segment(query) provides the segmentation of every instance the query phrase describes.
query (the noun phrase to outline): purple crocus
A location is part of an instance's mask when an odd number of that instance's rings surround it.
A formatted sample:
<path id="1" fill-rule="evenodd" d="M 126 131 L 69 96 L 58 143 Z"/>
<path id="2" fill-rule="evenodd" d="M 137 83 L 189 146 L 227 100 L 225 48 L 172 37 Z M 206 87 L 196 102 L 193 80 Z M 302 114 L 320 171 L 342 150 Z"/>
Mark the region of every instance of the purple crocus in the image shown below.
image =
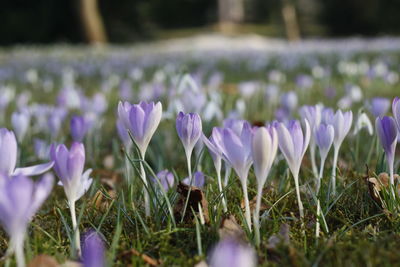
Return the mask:
<path id="1" fill-rule="evenodd" d="M 50 174 L 44 175 L 42 179 L 37 182 L 34 182 L 29 178 L 23 175 L 18 175 L 11 177 L 0 173 L 0 222 L 10 238 L 9 248 L 7 254 L 15 253 L 17 262 L 17 266 L 25 266 L 25 261 L 23 248 L 27 227 L 32 218 L 51 192 L 53 185 L 53 176 Z"/>
<path id="2" fill-rule="evenodd" d="M 185 150 L 189 154 L 193 149 L 200 137 L 202 132 L 202 126 L 201 119 L 199 115 L 195 113 L 191 113 L 185 114 L 183 112 L 179 112 L 176 121 L 176 129 L 179 137 L 184 146 Z"/>
<path id="3" fill-rule="evenodd" d="M 256 254 L 253 248 L 245 244 L 241 243 L 235 239 L 231 238 L 227 238 L 218 242 L 216 246 L 213 249 L 209 258 L 209 267 L 220 267 L 224 266 L 235 267 L 254 267 L 257 265 L 257 261 Z"/>
<path id="4" fill-rule="evenodd" d="M 305 123 L 305 133 L 303 136 L 303 131 L 299 121 L 294 120 L 290 121 L 288 126 L 282 123 L 275 123 L 279 139 L 279 147 L 285 158 L 288 164 L 290 170 L 294 178 L 295 182 L 296 191 L 299 208 L 300 215 L 301 219 L 304 216 L 303 207 L 300 196 L 299 183 L 299 174 L 301 163 L 310 141 L 310 127 L 308 121 L 304 119 Z"/>
<path id="5" fill-rule="evenodd" d="M 387 161 L 388 166 L 390 174 L 390 181 L 391 185 L 394 185 L 394 163 L 395 153 L 397 142 L 398 133 L 395 120 L 391 117 L 385 116 L 383 118 L 377 117 L 375 124 L 377 134 L 384 150 L 386 155 Z"/>
<path id="6" fill-rule="evenodd" d="M 253 131 L 249 123 L 244 122 L 240 133 L 236 133 L 235 131 L 230 128 L 224 128 L 221 133 L 223 133 L 218 137 L 221 139 L 214 139 L 215 142 L 218 148 L 222 151 L 223 157 L 232 166 L 239 178 L 241 182 L 244 196 L 246 221 L 250 230 L 251 230 L 251 218 L 250 209 L 247 192 L 247 183 L 248 173 L 253 161 L 251 154 L 251 142 Z"/>
<path id="7" fill-rule="evenodd" d="M 73 142 L 69 151 L 66 146 L 62 144 L 58 145 L 52 145 L 50 151 L 50 157 L 55 162 L 54 169 L 57 175 L 60 180 L 59 184 L 63 186 L 68 202 L 71 214 L 73 227 L 75 234 L 75 247 L 80 255 L 80 239 L 79 230 L 76 219 L 75 206 L 75 202 L 80 199 L 89 188 L 93 180 L 89 176 L 92 170 L 90 168 L 84 172 L 85 156 L 85 149 L 83 144 L 81 143 Z"/>
<path id="8" fill-rule="evenodd" d="M 380 97 L 374 97 L 376 98 L 372 98 L 370 102 L 368 107 L 373 116 L 377 117 L 381 117 L 385 115 L 388 111 L 390 107 L 390 100 L 386 98 Z"/>
<path id="9" fill-rule="evenodd" d="M 0 128 L 0 153 L 5 156 L 1 157 L 0 162 L 0 173 L 9 176 L 13 176 L 19 174 L 27 176 L 32 176 L 39 175 L 44 173 L 53 167 L 53 162 L 46 163 L 22 168 L 16 168 L 17 157 L 18 153 L 17 141 L 13 132 L 8 130 L 5 128 Z"/>
<path id="10" fill-rule="evenodd" d="M 140 152 L 142 160 L 145 160 L 145 155 L 150 141 L 156 130 L 161 120 L 162 112 L 162 106 L 160 102 L 155 103 L 153 102 L 147 103 L 142 101 L 138 104 L 131 105 L 129 102 L 119 102 L 118 109 L 118 115 L 125 128 L 130 131 L 132 137 Z M 144 188 L 145 212 L 148 218 L 150 215 L 150 198 L 149 193 L 146 189 L 148 185 L 145 170 L 142 161 L 140 163 L 141 174 L 140 176 L 145 186 Z"/>
<path id="11" fill-rule="evenodd" d="M 130 103 L 126 102 L 119 102 L 118 109 L 118 115 L 127 130 L 128 129 L 131 133 L 134 141 L 138 147 L 142 157 L 144 160 L 146 151 L 151 139 L 155 132 L 161 120 L 162 110 L 162 106 L 160 102 L 155 103 L 153 102 L 147 103 L 142 101 L 138 104 L 131 105 Z"/>
<path id="12" fill-rule="evenodd" d="M 164 190 L 167 191 L 173 187 L 174 185 L 174 177 L 173 173 L 172 173 L 167 170 L 162 170 L 156 174 L 157 177 L 152 179 L 158 179 L 160 182 Z M 157 182 L 155 181 L 154 181 L 155 183 Z"/>
<path id="13" fill-rule="evenodd" d="M 79 116 L 75 115 L 77 116 L 73 116 L 70 121 L 70 127 L 71 135 L 74 141 L 77 142 L 82 142 L 89 128 L 89 126 L 84 117 L 83 116 Z"/>
<path id="14" fill-rule="evenodd" d="M 193 149 L 200 137 L 202 133 L 202 124 L 201 119 L 199 115 L 195 113 L 191 113 L 185 114 L 180 111 L 176 119 L 176 129 L 179 137 L 184 147 L 185 151 L 188 169 L 189 177 L 190 181 L 192 176 L 191 171 L 191 156 Z"/>
<path id="15" fill-rule="evenodd" d="M 193 178 L 191 182 L 189 178 L 190 177 L 186 177 L 182 182 L 185 184 L 194 186 L 199 188 L 203 188 L 205 183 L 205 177 L 204 173 L 200 171 L 196 171 L 193 175 Z"/>
<path id="16" fill-rule="evenodd" d="M 104 243 L 101 237 L 94 231 L 89 231 L 89 232 L 85 234 L 83 250 L 82 258 L 84 267 L 101 267 L 105 266 L 105 252 Z"/>
<path id="17" fill-rule="evenodd" d="M 333 163 L 331 180 L 332 186 L 332 194 L 335 195 L 336 193 L 336 168 L 338 160 L 339 152 L 341 146 L 345 138 L 350 131 L 353 119 L 353 115 L 352 111 L 344 112 L 344 114 L 341 110 L 337 110 L 337 111 L 333 116 L 333 112 L 328 112 L 322 114 L 325 114 L 324 122 L 333 126 L 334 128 L 334 134 L 335 134 L 333 143 L 334 145 L 334 158 Z"/>
<path id="18" fill-rule="evenodd" d="M 324 165 L 329 151 L 333 143 L 334 135 L 334 129 L 332 125 L 320 124 L 314 131 L 314 136 L 317 147 L 318 146 L 319 150 L 320 158 L 321 156 L 320 171 L 317 180 L 317 187 L 316 191 L 318 195 L 320 187 L 321 180 L 323 175 Z"/>

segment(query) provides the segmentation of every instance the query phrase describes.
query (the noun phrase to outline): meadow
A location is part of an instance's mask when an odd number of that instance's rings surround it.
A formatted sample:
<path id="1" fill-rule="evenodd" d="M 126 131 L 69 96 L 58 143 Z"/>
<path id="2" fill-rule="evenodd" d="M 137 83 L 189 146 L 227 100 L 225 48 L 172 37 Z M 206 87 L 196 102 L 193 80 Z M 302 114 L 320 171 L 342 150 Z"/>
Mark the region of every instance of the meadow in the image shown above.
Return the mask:
<path id="1" fill-rule="evenodd" d="M 0 52 L 0 123 L 5 128 L 0 129 L 0 220 L 1 224 L 0 237 L 1 266 L 191 266 L 388 266 L 398 264 L 400 191 L 397 186 L 399 158 L 396 152 L 400 114 L 395 97 L 400 97 L 400 52 L 397 40 L 383 40 L 381 46 L 369 46 L 315 43 L 292 50 L 261 51 L 249 49 L 215 51 L 162 53 L 117 47 L 102 50 L 66 47 L 5 49 Z"/>

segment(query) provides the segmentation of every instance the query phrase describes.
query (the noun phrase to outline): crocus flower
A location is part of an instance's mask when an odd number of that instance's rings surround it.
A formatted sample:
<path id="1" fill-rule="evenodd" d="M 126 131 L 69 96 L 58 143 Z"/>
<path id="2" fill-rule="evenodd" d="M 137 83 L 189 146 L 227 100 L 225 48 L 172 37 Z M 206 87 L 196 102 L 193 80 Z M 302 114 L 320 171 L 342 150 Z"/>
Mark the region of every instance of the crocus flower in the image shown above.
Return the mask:
<path id="1" fill-rule="evenodd" d="M 183 112 L 179 112 L 176 121 L 176 129 L 179 137 L 184 147 L 188 166 L 188 170 L 190 181 L 192 176 L 191 171 L 191 156 L 193 149 L 200 137 L 202 133 L 202 124 L 200 116 L 198 114 L 192 113 L 184 114 Z"/>
<path id="2" fill-rule="evenodd" d="M 13 177 L 7 176 L 9 175 L 0 174 L 1 178 L 0 179 L 0 222 L 10 238 L 10 243 L 8 253 L 14 253 L 15 251 L 18 266 L 20 267 L 25 266 L 25 261 L 23 248 L 27 227 L 32 218 L 51 192 L 53 185 L 53 176 L 49 174 L 44 176 L 40 181 L 34 182 L 29 178 L 23 175 L 17 175 Z"/>
<path id="3" fill-rule="evenodd" d="M 334 158 L 333 163 L 331 180 L 332 186 L 332 194 L 335 195 L 336 193 L 336 169 L 338 158 L 340 148 L 345 138 L 349 132 L 352 124 L 353 117 L 352 110 L 344 113 L 339 109 L 334 115 L 330 113 L 326 116 L 325 121 L 327 124 L 331 124 L 334 128 L 335 137 L 333 142 L 334 146 Z"/>
<path id="4" fill-rule="evenodd" d="M 305 135 L 304 135 L 299 121 L 290 121 L 287 127 L 282 123 L 276 123 L 276 127 L 279 139 L 279 147 L 285 158 L 295 181 L 296 191 L 299 208 L 300 215 L 301 219 L 304 215 L 303 210 L 303 205 L 301 201 L 300 195 L 299 184 L 299 173 L 302 160 L 309 144 L 310 138 L 310 127 L 308 121 L 304 119 L 305 123 Z"/>
<path id="5" fill-rule="evenodd" d="M 196 171 L 193 175 L 193 178 L 191 182 L 189 178 L 190 177 L 186 177 L 182 182 L 185 184 L 194 186 L 199 188 L 203 188 L 205 183 L 205 177 L 204 173 L 200 171 Z"/>
<path id="6" fill-rule="evenodd" d="M 268 128 L 264 127 L 258 128 L 255 132 L 252 140 L 252 144 L 251 148 L 255 174 L 257 181 L 257 194 L 256 207 L 254 216 L 254 220 L 257 246 L 260 244 L 259 221 L 259 217 L 261 201 L 262 191 L 264 185 L 266 181 L 272 165 L 274 161 L 276 154 L 278 146 L 278 138 L 277 133 L 274 127 L 268 125 Z"/>
<path id="7" fill-rule="evenodd" d="M 14 112 L 11 117 L 11 121 L 12 125 L 17 137 L 17 140 L 21 143 L 23 140 L 29 128 L 30 120 L 30 115 L 28 111 L 25 110 L 21 112 Z"/>
<path id="8" fill-rule="evenodd" d="M 386 98 L 378 97 L 374 97 L 376 98 L 372 98 L 368 106 L 369 109 L 373 116 L 377 117 L 381 117 L 385 115 L 388 111 L 390 107 L 390 100 Z"/>
<path id="9" fill-rule="evenodd" d="M 253 133 L 252 129 L 249 123 L 244 122 L 240 133 L 235 133 L 235 131 L 230 128 L 224 128 L 218 140 L 214 139 L 215 142 L 218 147 L 222 151 L 224 159 L 232 166 L 239 178 L 241 182 L 244 196 L 246 221 L 248 225 L 249 229 L 251 229 L 251 218 L 250 209 L 247 192 L 247 183 L 248 173 L 250 168 L 252 164 L 251 147 L 251 140 Z"/>
<path id="10" fill-rule="evenodd" d="M 225 212 L 227 212 L 227 205 L 225 195 L 223 192 L 223 188 L 222 184 L 221 173 L 222 151 L 215 142 L 215 139 L 220 140 L 221 140 L 221 129 L 219 128 L 214 127 L 212 131 L 212 134 L 209 139 L 203 134 L 202 136 L 202 140 L 203 142 L 207 147 L 213 159 L 214 166 L 217 174 L 217 178 L 218 182 L 219 190 L 222 195 L 222 203 L 224 211 Z"/>
<path id="11" fill-rule="evenodd" d="M 318 105 L 312 106 L 304 106 L 300 108 L 299 112 L 302 118 L 303 119 L 307 119 L 308 123 L 309 121 L 311 131 L 313 131 L 318 127 L 321 122 L 322 112 L 323 106 L 319 104 Z M 318 175 L 317 167 L 315 159 L 315 147 L 316 147 L 314 135 L 313 134 L 310 138 L 310 155 L 313 173 L 316 178 Z"/>
<path id="12" fill-rule="evenodd" d="M 156 130 L 161 120 L 162 112 L 162 106 L 160 102 L 155 103 L 153 102 L 148 103 L 144 102 L 140 102 L 139 104 L 132 105 L 127 102 L 119 102 L 118 109 L 118 115 L 126 129 L 128 129 L 132 135 L 132 137 L 140 152 L 142 160 L 144 160 L 146 151 L 150 141 Z M 149 193 L 146 189 L 148 184 L 147 182 L 145 170 L 142 162 L 140 162 L 141 178 L 145 186 L 144 188 L 145 210 L 146 216 L 150 217 L 150 200 Z"/>
<path id="13" fill-rule="evenodd" d="M 138 147 L 140 152 L 143 159 L 145 158 L 145 154 L 150 141 L 156 130 L 161 120 L 162 110 L 162 106 L 160 102 L 155 103 L 153 102 L 148 103 L 144 102 L 137 104 L 132 105 L 127 102 L 119 102 L 118 109 L 118 115 L 127 130 L 128 129 L 131 133 L 134 141 Z"/>
<path id="14" fill-rule="evenodd" d="M 73 227 L 75 234 L 75 247 L 80 255 L 80 239 L 79 230 L 76 219 L 75 206 L 75 202 L 80 199 L 89 188 L 93 180 L 89 176 L 92 170 L 90 168 L 84 172 L 85 156 L 85 149 L 83 144 L 75 142 L 71 145 L 71 147 L 69 151 L 66 146 L 62 144 L 58 145 L 52 145 L 50 151 L 50 157 L 55 162 L 54 169 L 57 175 L 60 180 L 59 184 L 62 185 L 68 201 L 72 219 Z"/>
<path id="15" fill-rule="evenodd" d="M 386 116 L 382 118 L 378 117 L 376 120 L 375 125 L 377 134 L 384 150 L 386 155 L 387 161 L 388 166 L 390 174 L 390 181 L 391 185 L 394 185 L 394 163 L 395 153 L 397 142 L 398 133 L 395 120 L 391 117 Z"/>
<path id="16" fill-rule="evenodd" d="M 236 240 L 231 238 L 227 238 L 218 242 L 218 243 L 213 249 L 210 256 L 209 261 L 209 267 L 220 267 L 224 266 L 235 267 L 254 267 L 257 265 L 257 261 L 256 254 L 253 248 L 247 245 L 243 244 Z"/>
<path id="17" fill-rule="evenodd" d="M 82 142 L 89 128 L 89 126 L 84 117 L 82 116 L 73 116 L 70 121 L 70 127 L 71 135 L 72 137 L 75 142 Z"/>
<path id="18" fill-rule="evenodd" d="M 37 175 L 42 174 L 52 168 L 54 163 L 52 162 L 21 168 L 16 168 L 17 157 L 18 153 L 17 141 L 13 132 L 8 130 L 5 128 L 0 128 L 0 151 L 1 155 L 8 155 L 1 157 L 0 162 L 0 173 L 4 175 L 11 176 L 15 175 L 20 174 L 27 176 L 33 176 Z"/>
<path id="19" fill-rule="evenodd" d="M 89 232 L 85 234 L 83 250 L 82 258 L 84 267 L 101 267 L 105 266 L 105 252 L 104 243 L 101 237 L 94 231 L 89 231 Z"/>
<path id="20" fill-rule="evenodd" d="M 316 189 L 317 194 L 318 194 L 320 187 L 320 183 L 323 175 L 324 165 L 329 151 L 333 143 L 334 135 L 334 129 L 332 125 L 320 124 L 314 131 L 315 140 L 317 145 L 318 146 L 321 159 L 319 177 L 318 175 L 317 184 L 317 191 Z"/>
<path id="21" fill-rule="evenodd" d="M 157 177 L 152 179 L 158 179 L 160 182 L 164 190 L 167 191 L 173 187 L 174 183 L 174 177 L 173 173 L 172 173 L 167 170 L 162 170 L 156 174 Z M 154 182 L 156 182 L 155 180 Z"/>

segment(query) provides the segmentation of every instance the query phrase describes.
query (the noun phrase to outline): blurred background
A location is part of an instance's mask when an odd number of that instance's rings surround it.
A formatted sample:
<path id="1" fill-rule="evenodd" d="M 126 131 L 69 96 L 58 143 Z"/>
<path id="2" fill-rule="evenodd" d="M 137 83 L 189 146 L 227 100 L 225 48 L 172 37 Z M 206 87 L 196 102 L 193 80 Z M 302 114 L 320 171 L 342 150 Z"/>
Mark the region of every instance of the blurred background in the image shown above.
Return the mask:
<path id="1" fill-rule="evenodd" d="M 208 33 L 221 33 L 231 35 L 236 35 L 253 33 L 264 36 L 283 38 L 294 41 L 304 38 L 360 36 L 372 37 L 386 35 L 396 35 L 400 33 L 400 21 L 397 16 L 400 9 L 400 1 L 396 0 L 278 0 L 57 0 L 37 0 L 33 1 L 19 0 L 2 0 L 0 36 L 0 45 L 5 46 L 17 44 L 78 43 L 129 43 L 189 36 Z"/>

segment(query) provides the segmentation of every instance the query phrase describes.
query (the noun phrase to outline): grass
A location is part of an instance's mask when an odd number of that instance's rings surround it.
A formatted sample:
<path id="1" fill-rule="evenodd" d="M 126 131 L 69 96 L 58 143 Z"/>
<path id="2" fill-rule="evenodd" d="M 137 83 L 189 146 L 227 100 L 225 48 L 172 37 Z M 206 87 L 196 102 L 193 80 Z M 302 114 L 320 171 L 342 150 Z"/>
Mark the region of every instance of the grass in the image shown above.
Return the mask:
<path id="1" fill-rule="evenodd" d="M 282 157 L 278 156 L 267 183 L 268 190 L 263 196 L 262 201 L 266 208 L 261 215 L 261 243 L 257 251 L 259 266 L 390 266 L 399 262 L 398 244 L 400 240 L 399 221 L 388 216 L 370 196 L 366 180 L 366 164 L 372 172 L 385 169 L 380 150 L 376 151 L 372 138 L 361 132 L 359 143 L 354 137 L 347 137 L 340 151 L 337 198 L 329 195 L 329 174 L 331 169 L 332 153 L 328 157 L 321 189 L 321 208 L 326 224 L 321 226 L 321 238 L 315 239 L 316 201 L 312 189 L 312 174 L 307 152 L 301 168 L 300 181 L 305 212 L 303 223 L 299 218 L 293 180 Z M 208 177 L 204 194 L 209 206 L 210 222 L 202 226 L 198 213 L 193 220 L 185 221 L 177 220 L 171 215 L 179 197 L 177 191 L 160 192 L 160 184 L 149 183 L 148 191 L 152 197 L 152 216 L 146 219 L 144 212 L 142 184 L 139 174 L 139 160 L 136 151 L 122 151 L 114 129 L 118 87 L 114 86 L 108 96 L 109 108 L 104 117 L 104 123 L 93 140 L 85 140 L 86 147 L 92 142 L 87 158 L 86 168 L 93 168 L 95 181 L 90 190 L 77 204 L 81 233 L 94 228 L 103 236 L 106 243 L 108 264 L 116 266 L 145 266 L 142 253 L 167 266 L 192 266 L 205 259 L 219 238 L 218 231 L 222 221 L 228 214 L 232 214 L 244 229 L 244 212 L 240 207 L 243 197 L 239 180 L 233 171 L 225 191 L 228 201 L 228 213 L 224 215 L 215 172 L 209 154 L 205 151 L 193 157 L 193 170 L 201 169 Z M 33 218 L 26 243 L 27 262 L 40 253 L 54 256 L 61 263 L 74 258 L 70 245 L 71 233 L 69 212 L 62 188 L 57 186 L 37 215 Z M 332 74 L 326 79 L 315 80 L 311 90 L 299 94 L 299 104 L 314 104 L 322 100 L 326 105 L 334 107 L 336 102 L 344 93 L 346 83 L 362 84 L 365 99 L 374 96 L 394 97 L 400 90 L 398 83 L 389 84 L 378 78 L 369 80 L 363 75 L 348 76 L 338 73 L 335 69 L 338 59 L 333 56 L 316 56 L 322 65 L 332 68 Z M 176 182 L 187 176 L 184 152 L 174 128 L 174 119 L 167 119 L 162 122 L 151 142 L 145 165 L 148 178 L 166 168 L 174 172 Z M 281 60 L 277 56 L 263 69 L 252 72 L 246 59 L 233 66 L 227 61 L 219 61 L 214 68 L 226 75 L 222 85 L 223 109 L 227 113 L 239 98 L 236 83 L 247 80 L 260 80 L 266 82 L 266 73 L 274 69 L 282 69 Z M 274 107 L 265 105 L 264 97 L 261 93 L 246 100 L 248 106 L 244 117 L 252 122 L 272 120 Z M 33 101 L 52 103 L 56 94 L 56 90 L 40 99 L 41 85 L 28 84 L 16 77 L 10 81 L 19 91 L 28 90 L 33 93 Z M 305 57 L 295 68 L 284 70 L 288 80 L 280 85 L 283 92 L 297 88 L 294 81 L 298 74 L 311 72 Z M 86 89 L 85 94 L 92 94 L 100 88 L 104 78 L 97 71 L 95 75 L 81 75 L 76 82 Z M 36 161 L 29 137 L 20 146 L 21 154 L 20 167 Z M 272 246 L 270 238 L 279 232 L 283 224 L 288 226 L 289 241 Z M 125 158 L 128 154 L 134 173 L 133 183 L 128 185 L 124 182 Z M 352 61 L 366 60 L 372 63 L 381 58 L 380 54 L 361 54 L 353 55 Z M 69 143 L 68 121 L 64 121 L 60 135 L 54 141 Z M 49 75 L 54 78 L 56 88 L 61 88 L 60 74 L 53 74 L 39 65 L 40 75 Z M 249 200 L 254 198 L 256 191 L 255 177 L 251 170 L 249 178 Z M 337 88 L 337 97 L 328 100 L 324 95 L 324 89 L 328 86 Z M 0 251 L 6 251 L 9 242 L 5 232 L 0 231 Z M 185 62 L 185 68 L 194 72 L 202 66 L 200 62 Z M 107 156 L 112 156 L 115 165 L 107 170 L 102 160 Z M 150 80 L 158 65 L 145 69 L 145 79 Z M 212 127 L 220 124 L 215 121 L 204 124 L 204 130 L 207 136 Z M 391 68 L 396 69 L 400 54 L 393 53 Z M 30 137 L 39 136 L 50 140 L 45 132 L 30 132 Z M 254 235 L 245 230 L 247 242 L 254 245 Z M 111 189 L 103 182 L 107 179 L 113 183 L 115 190 Z M 172 77 L 167 77 L 165 84 L 172 85 Z M 353 108 L 354 113 L 364 103 L 358 103 Z M 126 79 L 127 68 L 120 75 Z M 135 93 L 141 84 L 134 84 Z M 30 68 L 29 64 L 22 64 L 22 68 Z M 13 104 L 7 112 L 14 110 Z M 117 181 L 111 179 L 115 173 Z M 140 254 L 133 253 L 132 248 Z M 70 113 L 81 113 L 75 110 Z M 167 102 L 165 96 L 162 101 Z"/>

